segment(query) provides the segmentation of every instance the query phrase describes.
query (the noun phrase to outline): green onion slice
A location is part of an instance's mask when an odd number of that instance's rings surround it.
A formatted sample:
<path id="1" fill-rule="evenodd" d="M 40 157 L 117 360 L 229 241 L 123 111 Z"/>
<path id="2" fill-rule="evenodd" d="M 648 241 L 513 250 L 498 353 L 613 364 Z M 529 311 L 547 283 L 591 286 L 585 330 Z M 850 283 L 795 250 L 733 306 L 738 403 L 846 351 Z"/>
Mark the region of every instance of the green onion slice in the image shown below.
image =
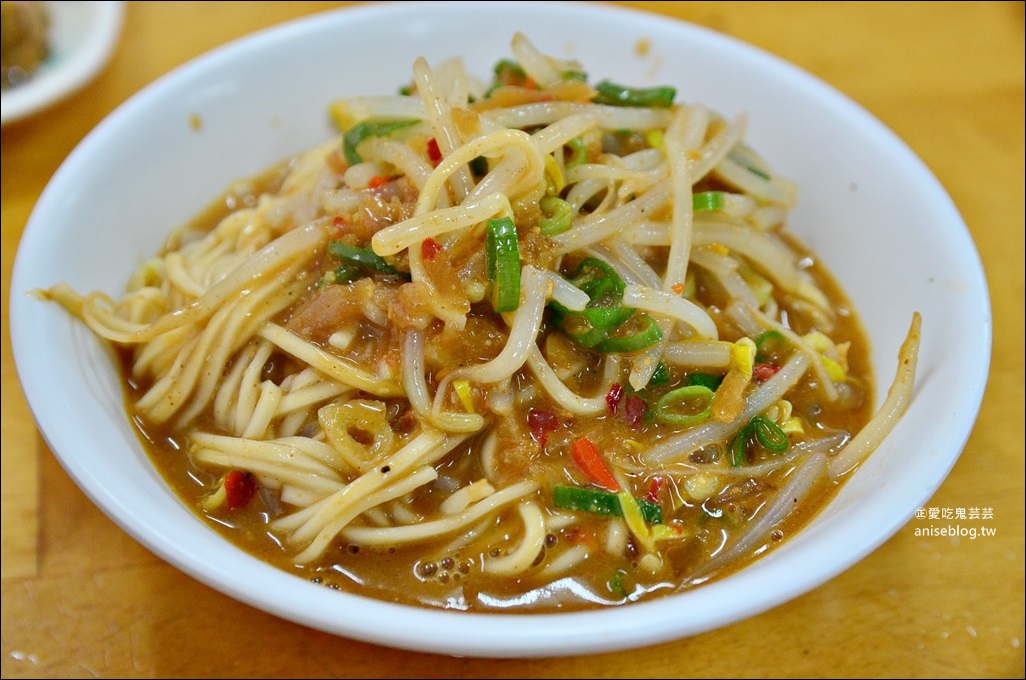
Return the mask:
<path id="1" fill-rule="evenodd" d="M 617 569 L 614 573 L 609 582 L 609 588 L 614 594 L 622 598 L 628 597 L 624 584 L 624 580 L 628 573 L 623 569 Z"/>
<path id="2" fill-rule="evenodd" d="M 592 102 L 616 106 L 666 108 L 672 106 L 677 90 L 671 86 L 660 86 L 648 88 L 634 88 L 622 85 L 609 80 L 603 80 L 595 86 L 597 93 Z"/>
<path id="3" fill-rule="evenodd" d="M 748 426 L 754 430 L 756 438 L 763 447 L 772 452 L 779 453 L 786 451 L 789 444 L 789 440 L 787 434 L 775 423 L 764 416 L 759 415 L 753 418 Z"/>
<path id="4" fill-rule="evenodd" d="M 712 412 L 712 400 L 715 393 L 707 387 L 698 385 L 688 385 L 670 391 L 665 394 L 657 401 L 654 409 L 656 418 L 669 424 L 688 426 L 707 420 Z M 682 412 L 682 407 L 690 405 L 693 412 L 689 413 Z M 695 403 L 699 404 L 700 410 L 695 410 Z"/>
<path id="5" fill-rule="evenodd" d="M 779 331 L 771 329 L 760 333 L 755 339 L 755 344 L 757 348 L 761 348 L 762 345 L 768 341 L 779 342 L 785 342 L 785 337 Z"/>
<path id="6" fill-rule="evenodd" d="M 488 275 L 494 285 L 494 308 L 499 313 L 514 311 L 519 307 L 520 295 L 520 280 L 521 268 L 517 230 L 511 217 L 489 219 L 486 232 L 486 266 Z"/>
<path id="7" fill-rule="evenodd" d="M 526 73 L 519 63 L 509 59 L 501 59 L 493 66 L 493 75 L 497 78 L 501 78 L 510 75 L 518 79 L 527 79 Z"/>
<path id="8" fill-rule="evenodd" d="M 346 283 L 358 277 L 362 270 L 361 268 L 353 265 L 342 265 L 333 270 L 331 283 Z"/>
<path id="9" fill-rule="evenodd" d="M 789 446 L 789 440 L 786 433 L 776 424 L 764 416 L 759 415 L 754 417 L 734 436 L 729 445 L 730 463 L 735 467 L 743 465 L 747 460 L 747 451 L 750 440 L 753 434 L 761 446 L 770 452 L 779 453 L 786 451 Z"/>
<path id="10" fill-rule="evenodd" d="M 777 352 L 785 345 L 787 341 L 784 335 L 780 332 L 774 329 L 770 329 L 759 334 L 754 340 L 757 351 L 757 360 L 764 360 L 766 357 L 771 356 Z"/>
<path id="11" fill-rule="evenodd" d="M 669 369 L 665 362 L 660 362 L 653 373 L 649 380 L 649 385 L 663 385 L 669 382 L 670 378 L 670 374 Z"/>
<path id="12" fill-rule="evenodd" d="M 713 391 L 717 390 L 724 377 L 702 372 L 696 372 L 688 375 L 688 385 L 703 386 Z"/>
<path id="13" fill-rule="evenodd" d="M 571 283 L 587 293 L 591 299 L 591 305 L 596 305 L 611 301 L 605 298 L 615 298 L 615 302 L 619 302 L 625 289 L 625 283 L 613 267 L 601 259 L 588 257 L 584 259 L 570 278 Z"/>
<path id="14" fill-rule="evenodd" d="M 564 200 L 555 196 L 545 196 L 540 201 L 539 205 L 545 217 L 538 222 L 538 227 L 542 233 L 548 236 L 552 236 L 566 231 L 570 228 L 572 215 L 572 206 Z"/>
<path id="15" fill-rule="evenodd" d="M 621 304 L 625 283 L 612 266 L 597 258 L 584 258 L 569 280 L 589 296 L 590 301 L 584 310 L 572 311 L 555 301 L 548 303 L 553 312 L 553 321 L 566 335 L 582 346 L 609 353 L 637 351 L 648 347 L 661 339 L 662 333 L 655 321 L 646 313 L 640 318 L 644 325 L 642 330 L 627 336 L 612 336 L 615 330 L 634 316 L 637 310 Z"/>
<path id="16" fill-rule="evenodd" d="M 417 124 L 419 119 L 369 119 L 357 123 L 344 133 L 343 140 L 343 148 L 346 160 L 352 166 L 363 161 L 356 149 L 359 144 L 367 138 L 375 136 L 380 137 L 387 136 L 398 130 Z"/>
<path id="17" fill-rule="evenodd" d="M 553 489 L 553 497 L 554 503 L 557 508 L 590 512 L 601 515 L 623 517 L 622 509 L 619 499 L 615 493 L 590 488 L 560 485 L 556 485 Z M 653 524 L 661 524 L 663 520 L 662 511 L 659 505 L 650 502 L 643 499 L 636 499 L 646 522 Z"/>
<path id="18" fill-rule="evenodd" d="M 621 306 L 614 307 L 605 307 L 587 308 L 578 312 L 571 312 L 565 316 L 556 315 L 556 321 L 562 325 L 564 333 L 580 345 L 587 348 L 594 348 L 608 336 L 610 332 L 632 317 L 637 310 Z M 554 309 L 559 303 L 552 303 Z M 580 324 L 580 319 L 587 322 Z"/>
<path id="19" fill-rule="evenodd" d="M 749 432 L 749 428 L 746 426 L 739 431 L 732 439 L 729 444 L 730 465 L 734 467 L 741 467 L 747 460 L 747 449 Z"/>
<path id="20" fill-rule="evenodd" d="M 642 313 L 642 317 L 646 327 L 642 330 L 626 337 L 608 337 L 595 345 L 596 350 L 608 353 L 627 353 L 639 351 L 655 344 L 662 338 L 662 332 L 653 318 L 646 313 Z"/>
<path id="21" fill-rule="evenodd" d="M 336 279 L 340 274 L 347 279 L 352 278 L 355 272 L 351 271 L 352 267 L 358 267 L 408 279 L 410 278 L 408 274 L 393 267 L 369 248 L 365 247 L 356 247 L 340 241 L 331 241 L 328 246 L 329 253 L 333 256 L 344 261 L 347 265 L 336 270 Z"/>
<path id="22" fill-rule="evenodd" d="M 725 203 L 725 194 L 721 191 L 708 191 L 704 192 L 695 193 L 692 198 L 693 208 L 694 212 L 711 211 L 718 211 L 723 210 Z"/>
<path id="23" fill-rule="evenodd" d="M 571 149 L 572 153 L 571 157 L 566 162 L 565 167 L 568 169 L 577 165 L 584 164 L 587 160 L 587 147 L 584 141 L 579 137 L 574 137 L 564 144 Z"/>

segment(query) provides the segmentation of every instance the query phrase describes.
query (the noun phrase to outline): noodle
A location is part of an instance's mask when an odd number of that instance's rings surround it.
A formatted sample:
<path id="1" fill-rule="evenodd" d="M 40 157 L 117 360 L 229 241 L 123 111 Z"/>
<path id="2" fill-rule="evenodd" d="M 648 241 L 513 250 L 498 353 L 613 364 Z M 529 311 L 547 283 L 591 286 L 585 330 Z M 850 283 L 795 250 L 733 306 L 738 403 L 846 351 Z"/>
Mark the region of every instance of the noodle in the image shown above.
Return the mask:
<path id="1" fill-rule="evenodd" d="M 59 282 L 43 293 L 117 348 L 123 363 L 128 408 L 166 480 L 219 531 L 260 558 L 322 584 L 411 604 L 483 611 L 511 606 L 547 611 L 614 605 L 673 592 L 730 574 L 801 528 L 892 430 L 912 399 L 921 320 L 915 313 L 887 399 L 874 416 L 868 342 L 854 309 L 821 263 L 786 227 L 798 190 L 747 144 L 745 113 L 728 119 L 699 103 L 678 104 L 674 87 L 635 88 L 588 79 L 579 63 L 546 55 L 520 33 L 485 81 L 454 59 L 435 66 L 416 59 L 404 95 L 356 95 L 328 107 L 341 134 L 231 189 L 222 208 L 179 229 L 133 274 L 122 297 L 78 292 Z"/>

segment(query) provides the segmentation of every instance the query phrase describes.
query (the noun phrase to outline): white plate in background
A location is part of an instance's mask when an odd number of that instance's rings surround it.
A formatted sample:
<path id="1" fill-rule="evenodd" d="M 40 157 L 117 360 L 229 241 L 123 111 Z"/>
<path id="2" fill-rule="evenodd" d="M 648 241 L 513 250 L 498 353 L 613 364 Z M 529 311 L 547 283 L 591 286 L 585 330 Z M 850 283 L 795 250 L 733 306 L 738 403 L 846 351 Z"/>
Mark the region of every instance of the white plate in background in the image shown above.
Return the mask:
<path id="1" fill-rule="evenodd" d="M 14 87 L 3 90 L 0 96 L 2 100 L 0 124 L 4 125 L 29 116 L 47 107 L 80 89 L 90 82 L 107 63 L 120 35 L 124 13 L 124 2 L 116 1 L 81 2 L 59 1 L 43 3 L 49 14 L 48 38 L 50 43 L 50 54 L 28 80 Z"/>

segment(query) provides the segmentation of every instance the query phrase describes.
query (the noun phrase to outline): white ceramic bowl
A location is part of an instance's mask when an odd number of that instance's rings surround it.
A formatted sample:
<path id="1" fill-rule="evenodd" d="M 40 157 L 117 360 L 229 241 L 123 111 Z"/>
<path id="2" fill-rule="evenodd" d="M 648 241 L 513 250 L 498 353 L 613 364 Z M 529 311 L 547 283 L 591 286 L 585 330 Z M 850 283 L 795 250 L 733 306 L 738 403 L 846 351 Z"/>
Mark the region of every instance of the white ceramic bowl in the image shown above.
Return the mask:
<path id="1" fill-rule="evenodd" d="M 62 165 L 39 200 L 20 243 L 11 290 L 10 318 L 15 358 L 30 406 L 47 442 L 73 479 L 105 513 L 149 549 L 200 581 L 253 606 L 310 627 L 380 644 L 454 655 L 521 657 L 594 653 L 647 645 L 699 633 L 768 610 L 832 578 L 870 553 L 903 526 L 940 486 L 968 438 L 981 401 L 990 358 L 991 322 L 987 287 L 974 245 L 949 196 L 925 166 L 896 136 L 852 101 L 801 70 L 754 48 L 701 28 L 610 6 L 495 2 L 362 6 L 315 16 L 246 38 L 197 59 L 147 87 L 98 125 Z M 402 607 L 325 589 L 263 564 L 226 543 L 183 506 L 154 470 L 127 421 L 114 365 L 101 343 L 56 305 L 38 302 L 28 291 L 66 280 L 78 290 L 119 294 L 136 262 L 155 251 L 172 228 L 194 215 L 234 179 L 247 176 L 333 134 L 325 113 L 328 102 L 340 96 L 393 93 L 421 54 L 433 63 L 458 55 L 482 75 L 508 51 L 512 32 L 520 29 L 545 53 L 581 59 L 592 79 L 607 77 L 635 85 L 674 83 L 683 99 L 702 102 L 728 116 L 748 112 L 750 143 L 801 188 L 792 227 L 814 248 L 848 291 L 872 338 L 881 402 L 913 311 L 923 313 L 923 338 L 915 400 L 893 433 L 814 522 L 779 549 L 733 576 L 676 596 L 596 612 L 534 616 L 477 615 Z M 641 57 L 635 46 L 644 38 L 652 48 Z M 203 120 L 199 131 L 189 125 L 194 114 Z"/>

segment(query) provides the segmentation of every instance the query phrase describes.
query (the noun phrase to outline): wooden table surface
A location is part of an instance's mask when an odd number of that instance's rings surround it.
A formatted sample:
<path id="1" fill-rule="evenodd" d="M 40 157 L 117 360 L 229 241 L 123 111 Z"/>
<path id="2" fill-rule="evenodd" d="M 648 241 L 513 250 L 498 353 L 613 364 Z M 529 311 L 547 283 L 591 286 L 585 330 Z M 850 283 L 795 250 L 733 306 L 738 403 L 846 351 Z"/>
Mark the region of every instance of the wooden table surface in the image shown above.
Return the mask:
<path id="1" fill-rule="evenodd" d="M 307 2 L 128 2 L 121 40 L 108 66 L 86 90 L 2 131 L 2 677 L 49 677 L 511 677 L 1024 677 L 1024 260 L 1024 6 L 1022 2 L 897 3 L 634 2 L 621 4 L 703 25 L 774 52 L 833 85 L 868 109 L 908 143 L 949 191 L 977 243 L 991 288 L 995 334 L 990 379 L 975 429 L 955 468 L 929 503 L 930 508 L 990 507 L 994 516 L 979 521 L 995 534 L 973 540 L 915 536 L 928 520 L 912 520 L 888 542 L 852 568 L 810 593 L 754 618 L 701 635 L 636 651 L 532 660 L 454 658 L 388 649 L 316 632 L 243 605 L 196 581 L 149 553 L 98 510 L 65 474 L 36 429 L 20 388 L 12 357 L 7 310 L 13 261 L 23 227 L 48 179 L 76 144 L 113 109 L 163 73 L 231 39 L 291 18 L 351 3 Z"/>

